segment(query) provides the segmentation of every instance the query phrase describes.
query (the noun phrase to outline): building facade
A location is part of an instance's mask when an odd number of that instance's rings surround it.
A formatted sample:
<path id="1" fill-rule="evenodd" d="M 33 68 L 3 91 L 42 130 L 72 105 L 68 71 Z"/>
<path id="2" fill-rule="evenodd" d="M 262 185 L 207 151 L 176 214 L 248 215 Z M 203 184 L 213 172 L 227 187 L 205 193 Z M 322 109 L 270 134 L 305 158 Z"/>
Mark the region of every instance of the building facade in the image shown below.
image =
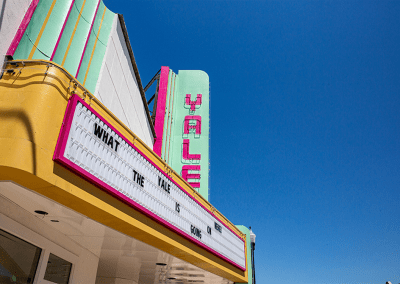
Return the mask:
<path id="1" fill-rule="evenodd" d="M 179 71 L 183 83 L 185 77 L 199 78 L 199 86 L 190 86 L 191 90 L 181 88 L 182 93 L 187 93 L 175 108 L 182 107 L 181 122 L 169 123 L 168 116 L 173 104 L 166 105 L 173 95 L 171 79 L 175 74 L 163 66 L 161 73 L 167 81 L 160 80 L 159 90 L 165 90 L 165 97 L 158 95 L 156 117 L 152 120 L 123 17 L 112 12 L 99 0 L 10 0 L 2 2 L 1 39 L 0 50 L 4 56 L 0 87 L 0 283 L 237 283 L 249 281 L 248 240 L 244 234 L 208 202 L 208 88 L 202 85 L 209 80 L 203 71 Z"/>

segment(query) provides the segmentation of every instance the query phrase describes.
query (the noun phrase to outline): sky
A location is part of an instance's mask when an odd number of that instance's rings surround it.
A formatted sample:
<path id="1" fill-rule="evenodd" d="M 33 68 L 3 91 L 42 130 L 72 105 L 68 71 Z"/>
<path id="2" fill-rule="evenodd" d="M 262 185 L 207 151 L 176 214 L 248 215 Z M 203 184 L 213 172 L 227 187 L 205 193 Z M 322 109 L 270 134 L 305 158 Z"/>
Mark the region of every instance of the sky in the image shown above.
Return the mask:
<path id="1" fill-rule="evenodd" d="M 244 1 L 202 0 L 196 1 L 104 0 L 105 4 L 114 12 L 123 14 L 142 81 L 144 86 L 162 66 L 169 66 L 176 73 L 180 70 L 204 70 L 210 77 L 211 122 L 210 159 L 210 202 L 234 224 L 251 226 L 257 236 L 255 253 L 256 281 L 260 284 L 294 283 L 298 284 L 381 283 L 400 283 L 400 15 L 400 1 L 304 1 Z"/>

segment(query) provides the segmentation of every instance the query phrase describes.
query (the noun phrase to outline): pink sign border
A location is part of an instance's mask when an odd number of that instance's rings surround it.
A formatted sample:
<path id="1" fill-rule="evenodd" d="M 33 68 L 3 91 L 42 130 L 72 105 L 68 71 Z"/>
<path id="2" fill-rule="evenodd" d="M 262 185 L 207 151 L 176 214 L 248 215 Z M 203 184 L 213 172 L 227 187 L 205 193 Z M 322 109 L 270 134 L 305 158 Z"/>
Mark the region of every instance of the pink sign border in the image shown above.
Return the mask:
<path id="1" fill-rule="evenodd" d="M 53 161 L 57 162 L 71 170 L 89 182 L 99 187 L 115 197 L 159 223 L 206 250 L 234 266 L 242 271 L 246 271 L 247 269 L 229 259 L 213 249 L 204 244 L 185 232 L 174 226 L 139 204 L 135 202 L 88 172 L 66 158 L 64 156 L 67 140 L 72 124 L 73 117 L 76 109 L 77 103 L 80 102 L 92 112 L 126 142 L 139 153 L 168 179 L 173 183 L 192 199 L 241 240 L 243 241 L 243 245 L 245 246 L 245 241 L 237 234 L 216 216 L 202 204 L 191 196 L 187 191 L 180 186 L 173 180 L 160 168 L 155 164 L 134 145 L 99 114 L 78 96 L 79 95 L 74 94 L 69 99 L 54 154 Z M 244 248 L 243 252 L 247 264 L 247 261 Z"/>
<path id="2" fill-rule="evenodd" d="M 168 88 L 169 71 L 169 67 L 162 66 L 161 69 L 159 83 L 159 88 L 157 104 L 155 122 L 154 128 L 155 127 L 156 136 L 154 141 L 153 150 L 157 155 L 161 157 L 163 139 L 163 133 L 166 108 L 166 100 Z"/>
<path id="3" fill-rule="evenodd" d="M 24 16 L 23 20 L 22 20 L 13 40 L 10 45 L 7 51 L 6 55 L 14 56 L 14 54 L 30 22 L 39 2 L 39 0 L 33 0 L 30 5 Z M 5 3 L 2 4 L 5 5 Z"/>

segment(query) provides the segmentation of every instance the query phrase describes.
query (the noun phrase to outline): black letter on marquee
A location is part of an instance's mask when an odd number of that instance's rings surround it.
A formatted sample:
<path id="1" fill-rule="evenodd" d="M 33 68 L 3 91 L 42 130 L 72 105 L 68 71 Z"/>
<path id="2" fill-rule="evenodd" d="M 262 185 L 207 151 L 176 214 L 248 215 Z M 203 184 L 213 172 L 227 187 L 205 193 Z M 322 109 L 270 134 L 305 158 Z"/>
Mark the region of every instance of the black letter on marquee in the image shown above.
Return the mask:
<path id="1" fill-rule="evenodd" d="M 103 138 L 102 139 L 104 143 L 107 143 L 108 137 L 109 134 L 105 131 L 103 133 Z"/>
<path id="2" fill-rule="evenodd" d="M 111 135 L 110 138 L 107 144 L 109 146 L 112 148 L 113 148 L 113 141 L 114 143 L 113 138 Z"/>
<path id="3" fill-rule="evenodd" d="M 180 213 L 180 204 L 176 202 L 176 207 L 175 208 L 178 213 Z"/>
<path id="4" fill-rule="evenodd" d="M 115 141 L 116 145 L 115 146 L 115 150 L 117 153 L 117 149 L 120 143 L 116 140 Z"/>
<path id="5" fill-rule="evenodd" d="M 103 133 L 103 129 L 95 123 L 94 130 L 94 135 L 98 135 L 96 136 L 101 139 L 102 133 Z"/>
<path id="6" fill-rule="evenodd" d="M 211 234 L 211 227 L 207 226 L 207 230 L 208 234 L 212 235 Z"/>
<path id="7" fill-rule="evenodd" d="M 215 222 L 214 225 L 215 229 L 221 233 L 222 233 L 222 228 L 219 224 Z"/>

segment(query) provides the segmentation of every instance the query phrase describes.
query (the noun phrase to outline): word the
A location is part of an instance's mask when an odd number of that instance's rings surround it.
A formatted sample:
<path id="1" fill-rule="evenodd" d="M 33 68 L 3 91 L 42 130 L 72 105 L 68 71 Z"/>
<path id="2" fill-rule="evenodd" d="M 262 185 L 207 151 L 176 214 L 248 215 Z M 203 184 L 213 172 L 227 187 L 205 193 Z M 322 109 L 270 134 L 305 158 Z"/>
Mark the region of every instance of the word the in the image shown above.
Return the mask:
<path id="1" fill-rule="evenodd" d="M 145 179 L 144 176 L 140 175 L 139 173 L 134 170 L 133 171 L 133 180 L 142 187 L 144 187 L 144 183 Z"/>

